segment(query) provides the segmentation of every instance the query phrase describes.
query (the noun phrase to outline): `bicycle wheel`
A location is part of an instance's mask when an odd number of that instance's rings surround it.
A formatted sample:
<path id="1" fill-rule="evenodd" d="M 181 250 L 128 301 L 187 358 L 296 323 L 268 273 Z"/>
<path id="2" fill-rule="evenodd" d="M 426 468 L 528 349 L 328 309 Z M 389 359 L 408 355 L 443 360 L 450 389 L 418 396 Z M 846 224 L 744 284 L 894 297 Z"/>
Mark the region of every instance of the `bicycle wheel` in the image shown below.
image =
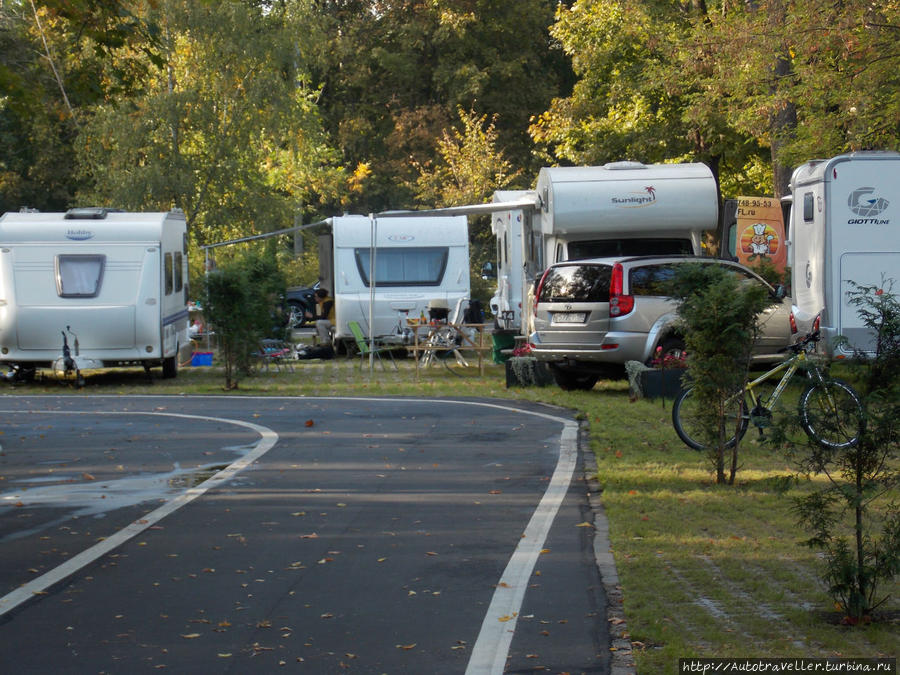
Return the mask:
<path id="1" fill-rule="evenodd" d="M 841 449 L 857 445 L 860 435 L 864 430 L 864 409 L 858 395 L 852 387 L 841 380 L 830 379 L 820 383 L 813 383 L 804 391 L 799 401 L 799 413 L 801 425 L 806 434 L 824 448 Z"/>
<path id="2" fill-rule="evenodd" d="M 675 400 L 672 410 L 673 426 L 680 439 L 691 448 L 699 451 L 711 449 L 712 445 L 710 440 L 716 432 L 710 427 L 716 423 L 709 414 L 708 407 L 702 406 L 693 395 L 694 388 L 690 387 L 681 392 Z M 726 407 L 725 431 L 728 439 L 724 447 L 731 448 L 746 432 L 749 421 L 743 396 L 737 395 L 730 399 Z"/>

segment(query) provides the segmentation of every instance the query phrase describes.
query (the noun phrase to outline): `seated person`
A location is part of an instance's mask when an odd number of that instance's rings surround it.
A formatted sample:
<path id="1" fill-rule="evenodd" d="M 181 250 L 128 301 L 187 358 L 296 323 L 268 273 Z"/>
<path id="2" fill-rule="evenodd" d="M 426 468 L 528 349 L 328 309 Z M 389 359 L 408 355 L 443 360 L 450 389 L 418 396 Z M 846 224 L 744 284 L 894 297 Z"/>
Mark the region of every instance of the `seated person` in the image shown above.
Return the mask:
<path id="1" fill-rule="evenodd" d="M 317 339 L 320 344 L 329 344 L 331 340 L 331 329 L 333 325 L 334 317 L 334 301 L 329 295 L 327 289 L 320 288 L 315 291 L 315 297 L 316 303 L 314 316 L 307 311 L 307 317 L 315 320 Z"/>

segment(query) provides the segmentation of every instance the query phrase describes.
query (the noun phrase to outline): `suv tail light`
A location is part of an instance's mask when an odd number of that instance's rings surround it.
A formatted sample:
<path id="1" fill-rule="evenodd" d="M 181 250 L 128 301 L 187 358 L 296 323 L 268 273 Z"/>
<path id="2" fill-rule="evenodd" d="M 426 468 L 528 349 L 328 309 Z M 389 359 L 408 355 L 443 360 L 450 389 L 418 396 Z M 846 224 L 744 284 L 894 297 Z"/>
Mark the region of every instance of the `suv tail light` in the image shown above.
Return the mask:
<path id="1" fill-rule="evenodd" d="M 625 315 L 631 312 L 634 307 L 634 296 L 623 294 L 624 286 L 624 271 L 621 263 L 616 263 L 613 267 L 610 284 L 609 313 L 611 317 L 617 317 Z"/>
<path id="2" fill-rule="evenodd" d="M 793 335 L 798 333 L 798 329 L 795 316 L 793 312 L 790 312 L 789 317 L 789 322 L 791 334 Z"/>

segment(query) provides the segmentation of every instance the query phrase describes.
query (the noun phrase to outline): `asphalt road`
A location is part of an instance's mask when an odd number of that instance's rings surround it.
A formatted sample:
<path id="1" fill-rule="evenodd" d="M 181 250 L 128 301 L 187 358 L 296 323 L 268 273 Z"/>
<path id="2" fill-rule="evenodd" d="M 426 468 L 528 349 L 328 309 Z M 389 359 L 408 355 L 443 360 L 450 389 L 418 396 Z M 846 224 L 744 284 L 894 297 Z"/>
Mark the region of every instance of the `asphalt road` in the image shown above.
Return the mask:
<path id="1" fill-rule="evenodd" d="M 576 441 L 577 427 L 565 412 L 546 407 L 470 401 L 211 397 L 74 397 L 0 397 L 0 672 L 32 673 L 225 672 L 394 673 L 609 672 L 609 645 L 603 592 L 593 554 L 591 520 Z"/>

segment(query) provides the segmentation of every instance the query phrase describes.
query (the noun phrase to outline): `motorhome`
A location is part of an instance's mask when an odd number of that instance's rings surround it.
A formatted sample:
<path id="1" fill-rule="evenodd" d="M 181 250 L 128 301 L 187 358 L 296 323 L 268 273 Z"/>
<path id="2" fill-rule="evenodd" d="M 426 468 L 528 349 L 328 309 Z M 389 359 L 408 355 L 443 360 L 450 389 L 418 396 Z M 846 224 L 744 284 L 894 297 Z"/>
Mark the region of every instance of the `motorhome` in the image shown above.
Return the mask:
<path id="1" fill-rule="evenodd" d="M 491 204 L 492 226 L 498 245 L 498 290 L 491 303 L 499 328 L 529 334 L 530 299 L 535 279 L 543 269 L 554 262 L 597 257 L 642 255 L 703 254 L 703 232 L 716 230 L 718 218 L 718 200 L 715 180 L 709 168 L 701 163 L 653 164 L 625 161 L 590 167 L 557 167 L 540 169 L 535 191 L 498 191 Z"/>
<path id="2" fill-rule="evenodd" d="M 522 324 L 523 312 L 527 312 L 529 292 L 536 278 L 543 270 L 542 239 L 538 222 L 535 218 L 537 208 L 517 206 L 492 213 L 491 227 L 496 243 L 496 269 L 489 263 L 483 270 L 483 276 L 494 276 L 497 283 L 495 295 L 490 299 L 490 307 L 498 328 L 505 330 L 518 330 Z M 536 192 L 523 191 L 496 191 L 493 196 L 493 203 L 507 204 L 531 201 L 534 205 Z"/>
<path id="3" fill-rule="evenodd" d="M 332 231 L 319 237 L 320 283 L 331 292 L 335 302 L 334 340 L 339 344 L 354 341 L 348 322 L 357 321 L 366 336 L 382 336 L 402 333 L 408 319 L 428 317 L 430 307 L 438 303 L 452 311 L 470 296 L 468 228 L 466 218 L 459 216 L 423 216 L 405 217 L 346 215 L 328 219 Z"/>
<path id="4" fill-rule="evenodd" d="M 186 225 L 183 212 L 131 213 L 105 209 L 72 209 L 65 213 L 11 212 L 0 217 L 0 363 L 23 377 L 32 377 L 37 368 L 73 371 L 128 365 L 162 368 L 163 377 L 175 377 L 179 363 L 190 359 L 191 345 L 188 334 Z"/>
<path id="5" fill-rule="evenodd" d="M 791 270 L 791 290 L 794 317 L 801 332 L 807 331 L 818 316 L 827 355 L 836 358 L 851 356 L 856 349 L 865 352 L 874 350 L 873 336 L 858 314 L 858 308 L 848 301 L 859 285 L 881 287 L 892 282 L 895 293 L 900 291 L 900 153 L 868 151 L 842 155 L 826 160 L 815 160 L 805 163 L 794 171 L 790 185 L 792 203 L 788 239 L 788 257 Z M 838 335 L 848 340 L 844 345 L 834 345 Z"/>

